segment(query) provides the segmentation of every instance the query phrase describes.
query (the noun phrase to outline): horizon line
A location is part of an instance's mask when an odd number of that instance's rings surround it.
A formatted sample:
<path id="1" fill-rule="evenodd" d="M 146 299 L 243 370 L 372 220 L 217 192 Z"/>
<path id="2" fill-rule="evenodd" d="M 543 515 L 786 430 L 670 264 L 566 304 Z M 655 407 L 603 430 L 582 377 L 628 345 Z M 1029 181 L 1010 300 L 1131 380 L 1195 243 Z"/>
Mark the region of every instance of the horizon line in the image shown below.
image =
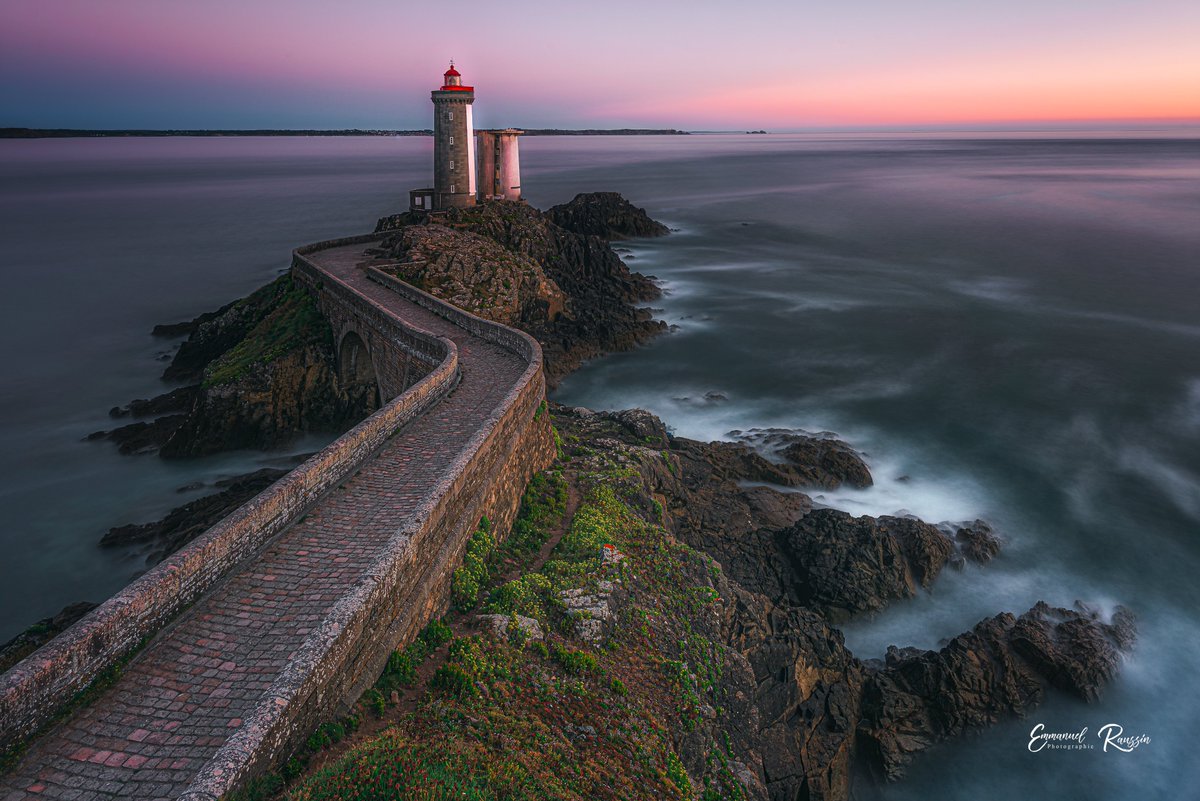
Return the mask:
<path id="1" fill-rule="evenodd" d="M 709 128 L 688 128 L 676 126 L 638 126 L 626 125 L 610 127 L 594 126 L 516 126 L 528 131 L 626 131 L 671 132 L 699 134 L 862 133 L 921 133 L 1052 132 L 1123 130 L 1144 131 L 1194 127 L 1200 129 L 1200 118 L 1145 119 L 1043 120 L 965 122 L 885 122 L 881 124 L 792 126 L 773 128 L 757 126 Z M 317 127 L 296 126 L 288 127 L 251 126 L 233 127 L 208 126 L 121 127 L 0 125 L 0 132 L 44 132 L 120 133 L 137 132 L 153 133 L 188 132 L 313 132 L 332 133 L 353 131 L 387 133 L 423 133 L 432 131 L 429 127 L 408 128 L 369 126 Z"/>

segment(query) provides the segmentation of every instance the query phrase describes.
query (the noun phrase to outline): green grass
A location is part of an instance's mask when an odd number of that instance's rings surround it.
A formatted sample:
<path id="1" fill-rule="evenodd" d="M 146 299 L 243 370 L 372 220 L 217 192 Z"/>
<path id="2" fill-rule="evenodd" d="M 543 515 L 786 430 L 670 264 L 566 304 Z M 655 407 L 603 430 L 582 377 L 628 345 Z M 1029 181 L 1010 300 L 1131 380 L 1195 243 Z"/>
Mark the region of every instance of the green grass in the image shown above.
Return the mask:
<path id="1" fill-rule="evenodd" d="M 676 797 L 675 785 L 667 778 L 668 758 L 661 725 L 588 671 L 577 676 L 566 671 L 558 659 L 489 638 L 465 637 L 453 640 L 450 655 L 431 683 L 431 691 L 413 713 L 371 740 L 354 746 L 346 755 L 307 777 L 288 796 L 293 801 L 407 801 L 414 799 L 485 799 L 489 801 L 580 801 L 595 799 Z M 582 740 L 577 733 L 586 727 L 596 733 Z"/>
<path id="2" fill-rule="evenodd" d="M 508 537 L 489 559 L 489 564 L 497 571 L 521 564 L 540 551 L 549 537 L 551 530 L 560 525 L 566 512 L 568 497 L 567 483 L 560 470 L 550 470 L 535 475 L 524 492 L 521 508 Z M 528 573 L 499 587 L 491 593 L 485 606 L 485 612 L 499 614 L 518 614 L 546 622 L 550 610 L 555 604 L 553 593 L 554 585 L 547 577 L 539 573 Z"/>
<path id="3" fill-rule="evenodd" d="M 477 604 L 480 591 L 487 583 L 490 577 L 489 560 L 495 547 L 495 540 L 491 532 L 490 521 L 484 516 L 468 542 L 463 565 L 453 573 L 451 587 L 452 600 L 455 607 L 461 611 L 469 611 Z"/>
<path id="4" fill-rule="evenodd" d="M 497 552 L 495 562 L 515 564 L 538 552 L 545 543 L 551 530 L 560 524 L 566 512 L 568 496 L 567 484 L 560 470 L 551 470 L 537 474 L 530 481 L 523 496 L 521 508 L 508 537 Z"/>
<path id="5" fill-rule="evenodd" d="M 246 375 L 253 366 L 270 362 L 289 352 L 310 345 L 321 344 L 333 348 L 333 334 L 329 323 L 321 314 L 314 299 L 304 288 L 297 285 L 288 276 L 264 289 L 274 288 L 277 294 L 274 298 L 259 298 L 257 293 L 244 301 L 263 305 L 268 309 L 263 317 L 240 342 L 208 366 L 205 370 L 203 381 L 205 388 L 231 383 Z"/>
<path id="6" fill-rule="evenodd" d="M 403 649 L 395 651 L 390 655 L 384 671 L 373 687 L 385 698 L 391 691 L 413 686 L 417 677 L 417 670 L 433 651 L 453 637 L 450 627 L 442 621 L 435 620 L 429 623 L 421 633 Z"/>
<path id="7" fill-rule="evenodd" d="M 551 651 L 554 658 L 564 669 L 568 674 L 579 675 L 596 672 L 598 665 L 596 657 L 586 652 L 568 648 L 556 644 Z"/>

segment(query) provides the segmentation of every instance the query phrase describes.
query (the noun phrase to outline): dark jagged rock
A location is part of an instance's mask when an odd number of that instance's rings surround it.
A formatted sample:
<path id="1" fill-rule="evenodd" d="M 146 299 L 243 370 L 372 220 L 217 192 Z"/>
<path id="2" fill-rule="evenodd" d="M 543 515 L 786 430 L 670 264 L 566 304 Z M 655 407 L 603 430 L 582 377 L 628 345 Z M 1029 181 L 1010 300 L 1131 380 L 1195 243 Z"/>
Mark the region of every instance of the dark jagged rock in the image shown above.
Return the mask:
<path id="1" fill-rule="evenodd" d="M 833 620 L 843 620 L 855 614 L 881 610 L 889 601 L 914 596 L 918 586 L 927 587 L 946 564 L 954 550 L 951 541 L 935 527 L 912 518 L 852 516 L 837 510 L 821 509 L 813 511 L 787 529 L 779 531 L 779 542 L 791 565 L 792 590 L 800 604 L 821 610 Z"/>
<path id="2" fill-rule="evenodd" d="M 743 445 L 732 443 L 702 443 L 682 438 L 672 438 L 670 454 L 679 466 L 675 487 L 667 487 L 668 508 L 676 536 L 691 546 L 704 550 L 716 558 L 735 581 L 776 601 L 789 594 L 787 563 L 777 546 L 774 529 L 789 525 L 812 509 L 810 499 L 800 492 L 787 493 L 766 486 L 744 487 L 741 482 L 758 481 L 786 485 L 793 479 L 777 466 Z"/>
<path id="3" fill-rule="evenodd" d="M 639 440 L 643 444 L 655 447 L 664 447 L 668 446 L 670 438 L 666 427 L 658 417 L 644 410 L 638 409 L 625 410 L 600 413 L 603 417 L 617 423 Z"/>
<path id="4" fill-rule="evenodd" d="M 146 563 L 152 566 L 202 533 L 286 474 L 286 470 L 265 468 L 248 474 L 215 483 L 222 491 L 190 502 L 173 510 L 164 518 L 155 522 L 143 524 L 128 524 L 110 529 L 100 541 L 102 547 L 121 547 L 138 546 L 146 550 Z"/>
<path id="5" fill-rule="evenodd" d="M 152 335 L 161 338 L 176 338 L 189 336 L 197 331 L 203 324 L 215 319 L 230 310 L 236 302 L 225 305 L 216 311 L 206 312 L 201 314 L 189 321 L 170 324 L 158 324 L 152 330 Z"/>
<path id="6" fill-rule="evenodd" d="M 981 564 L 985 564 L 997 556 L 1000 550 L 1000 543 L 989 524 L 982 520 L 976 520 L 969 524 L 956 529 L 954 539 L 959 549 L 965 558 Z"/>
<path id="7" fill-rule="evenodd" d="M 137 399 L 132 401 L 124 407 L 113 407 L 109 413 L 112 418 L 132 417 L 137 418 L 187 412 L 191 407 L 201 387 L 197 384 L 181 387 L 150 399 Z"/>
<path id="8" fill-rule="evenodd" d="M 772 799 L 814 798 L 842 798 L 849 785 L 863 668 L 845 647 L 841 633 L 815 612 L 801 608 L 775 605 L 763 596 L 740 588 L 734 593 L 737 601 L 728 636 L 730 645 L 747 656 L 755 677 L 755 702 L 760 720 L 760 749 Z"/>
<path id="9" fill-rule="evenodd" d="M 634 206 L 618 193 L 612 192 L 578 193 L 572 201 L 552 207 L 545 215 L 559 227 L 583 235 L 593 235 L 608 240 L 661 236 L 669 233 L 669 229 L 664 225 L 650 218 L 643 209 Z"/>
<path id="10" fill-rule="evenodd" d="M 38 621 L 12 639 L 0 646 L 0 673 L 4 672 L 72 625 L 97 606 L 97 604 L 87 601 L 70 604 L 53 616 Z"/>
<path id="11" fill-rule="evenodd" d="M 1110 622 L 1104 622 L 1094 610 L 1052 608 L 1041 602 L 1018 618 L 1006 612 L 978 624 L 972 631 L 958 636 L 938 652 L 890 648 L 885 669 L 874 673 L 865 681 L 862 718 L 857 731 L 865 760 L 890 781 L 900 777 L 914 755 L 936 742 L 1014 715 L 1021 715 L 1041 702 L 1049 685 L 1091 702 L 1097 698 L 1104 683 L 1115 675 L 1123 651 L 1130 648 L 1134 639 L 1133 615 L 1119 607 Z"/>
<path id="12" fill-rule="evenodd" d="M 108 440 L 117 444 L 119 452 L 123 454 L 143 454 L 155 452 L 168 442 L 187 417 L 183 414 L 174 414 L 161 417 L 149 422 L 142 421 L 133 423 L 113 429 L 94 432 L 87 437 L 88 440 Z"/>
<path id="13" fill-rule="evenodd" d="M 845 484 L 857 488 L 872 487 L 873 480 L 868 467 L 858 453 L 844 442 L 829 434 L 813 435 L 788 429 L 772 428 L 730 432 L 730 436 L 757 449 L 769 458 L 793 467 L 801 477 L 802 484 L 833 490 Z"/>
<path id="14" fill-rule="evenodd" d="M 857 488 L 864 488 L 872 485 L 873 481 L 869 471 L 859 455 L 839 440 L 821 438 L 797 437 L 796 441 L 789 445 L 781 453 L 788 463 L 806 471 L 806 475 L 812 483 L 830 489 L 836 489 L 844 483 Z"/>

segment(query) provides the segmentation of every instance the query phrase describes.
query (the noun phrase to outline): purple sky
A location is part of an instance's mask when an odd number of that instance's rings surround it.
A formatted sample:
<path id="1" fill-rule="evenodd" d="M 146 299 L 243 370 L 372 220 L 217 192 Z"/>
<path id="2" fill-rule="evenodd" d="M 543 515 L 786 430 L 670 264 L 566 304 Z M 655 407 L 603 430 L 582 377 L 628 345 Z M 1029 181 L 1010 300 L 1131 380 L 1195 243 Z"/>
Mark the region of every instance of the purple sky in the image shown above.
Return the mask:
<path id="1" fill-rule="evenodd" d="M 602 4 L 522 0 L 438 3 L 403 0 L 195 0 L 0 0 L 0 126 L 126 128 L 211 127 L 420 128 L 429 126 L 429 93 L 452 57 L 477 92 L 475 120 L 479 126 L 666 127 L 713 129 L 904 126 L 1071 121 L 1200 120 L 1200 0 L 1009 0 L 1003 3 L 978 0 L 844 0 L 838 3 L 606 0 Z"/>

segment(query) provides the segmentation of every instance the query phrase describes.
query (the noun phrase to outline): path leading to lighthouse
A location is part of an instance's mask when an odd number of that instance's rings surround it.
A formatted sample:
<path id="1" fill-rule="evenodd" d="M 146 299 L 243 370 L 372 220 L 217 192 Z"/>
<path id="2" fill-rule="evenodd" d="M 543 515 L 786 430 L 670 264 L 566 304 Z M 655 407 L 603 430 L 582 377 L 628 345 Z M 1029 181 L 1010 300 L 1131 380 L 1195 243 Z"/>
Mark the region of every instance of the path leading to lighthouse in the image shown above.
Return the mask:
<path id="1" fill-rule="evenodd" d="M 270 542 L 258 556 L 236 570 L 149 643 L 102 696 L 34 742 L 14 771 L 0 778 L 0 799 L 171 799 L 183 793 L 197 773 L 241 726 L 295 653 L 322 623 L 333 607 L 361 578 L 401 523 L 413 515 L 430 488 L 452 470 L 456 459 L 521 378 L 529 363 L 512 352 L 474 335 L 367 278 L 361 267 L 363 244 L 310 253 L 311 262 L 412 326 L 450 338 L 457 345 L 461 382 L 448 396 L 389 440 L 359 472 L 322 498 L 310 513 Z"/>

